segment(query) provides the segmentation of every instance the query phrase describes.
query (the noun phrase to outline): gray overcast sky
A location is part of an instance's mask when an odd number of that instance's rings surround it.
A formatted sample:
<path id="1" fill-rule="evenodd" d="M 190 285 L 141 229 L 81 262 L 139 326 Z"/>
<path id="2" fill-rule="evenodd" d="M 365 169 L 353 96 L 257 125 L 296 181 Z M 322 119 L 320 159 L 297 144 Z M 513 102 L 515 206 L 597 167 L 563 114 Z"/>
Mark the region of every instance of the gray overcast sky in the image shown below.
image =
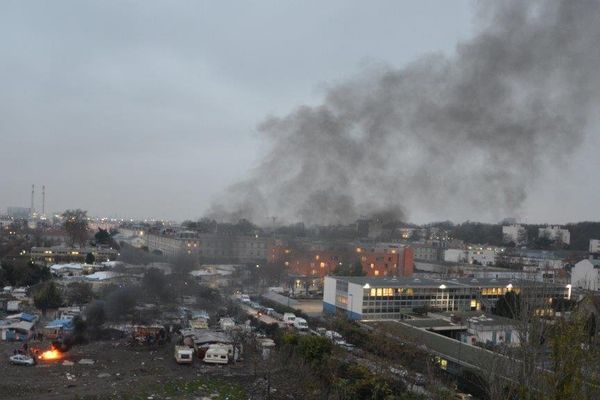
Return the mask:
<path id="1" fill-rule="evenodd" d="M 301 104 L 317 104 L 325 88 L 372 66 L 383 64 L 400 67 L 424 54 L 439 51 L 453 53 L 456 43 L 470 36 L 474 19 L 470 1 L 235 1 L 72 1 L 3 1 L 0 6 L 0 207 L 29 204 L 30 184 L 46 185 L 47 210 L 60 211 L 69 208 L 84 208 L 94 215 L 183 219 L 199 217 L 222 190 L 247 174 L 264 152 L 256 127 L 268 114 L 283 115 Z M 600 144 L 597 133 L 591 133 L 585 146 L 562 171 L 542 178 L 518 216 L 529 222 L 544 221 L 597 220 L 600 197 L 597 177 L 600 165 L 594 151 Z M 463 209 L 455 215 L 437 215 L 434 210 L 414 210 L 410 217 L 417 222 L 446 218 L 478 220 Z"/>

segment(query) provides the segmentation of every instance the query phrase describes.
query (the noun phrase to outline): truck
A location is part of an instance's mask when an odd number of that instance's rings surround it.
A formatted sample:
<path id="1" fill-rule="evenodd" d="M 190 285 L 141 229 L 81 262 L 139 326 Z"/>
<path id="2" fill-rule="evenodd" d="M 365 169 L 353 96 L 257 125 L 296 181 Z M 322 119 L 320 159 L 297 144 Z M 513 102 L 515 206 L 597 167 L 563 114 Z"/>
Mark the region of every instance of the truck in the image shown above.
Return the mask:
<path id="1" fill-rule="evenodd" d="M 288 325 L 293 325 L 294 321 L 296 318 L 295 314 L 291 313 L 284 313 L 283 318 L 283 322 Z"/>
<path id="2" fill-rule="evenodd" d="M 174 355 L 175 359 L 178 364 L 192 364 L 193 360 L 193 357 L 194 349 L 187 346 L 175 346 L 175 351 Z"/>

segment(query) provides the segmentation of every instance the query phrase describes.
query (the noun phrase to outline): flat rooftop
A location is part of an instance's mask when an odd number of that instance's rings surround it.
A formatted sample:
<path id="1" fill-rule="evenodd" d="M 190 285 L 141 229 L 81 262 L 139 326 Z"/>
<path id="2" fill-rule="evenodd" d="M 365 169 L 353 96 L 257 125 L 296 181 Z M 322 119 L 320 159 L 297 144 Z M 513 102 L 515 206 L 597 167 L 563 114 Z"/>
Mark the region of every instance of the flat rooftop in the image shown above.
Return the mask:
<path id="1" fill-rule="evenodd" d="M 528 280 L 501 278 L 465 278 L 443 279 L 395 277 L 351 277 L 331 276 L 330 278 L 364 286 L 367 284 L 371 287 L 401 288 L 406 287 L 424 287 L 439 288 L 442 284 L 447 288 L 487 287 L 505 287 L 510 284 L 516 287 L 523 286 L 538 286 L 544 283 Z M 556 287 L 565 285 L 559 284 L 546 283 L 547 286 L 552 286 Z"/>

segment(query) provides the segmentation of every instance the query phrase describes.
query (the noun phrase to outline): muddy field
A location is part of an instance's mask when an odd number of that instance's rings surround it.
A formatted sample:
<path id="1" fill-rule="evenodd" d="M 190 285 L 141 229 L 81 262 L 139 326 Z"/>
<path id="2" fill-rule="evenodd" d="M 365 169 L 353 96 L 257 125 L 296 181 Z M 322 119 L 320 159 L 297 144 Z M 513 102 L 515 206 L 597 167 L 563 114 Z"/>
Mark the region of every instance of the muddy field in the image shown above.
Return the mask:
<path id="1" fill-rule="evenodd" d="M 11 343 L 0 343 L 0 399 L 185 399 L 221 399 L 236 400 L 250 397 L 255 380 L 243 362 L 233 365 L 220 366 L 203 364 L 196 359 L 193 365 L 177 365 L 174 360 L 172 343 L 151 349 L 140 345 L 132 347 L 123 341 L 97 342 L 73 347 L 61 360 L 49 361 L 41 361 L 35 366 L 14 366 L 9 363 L 8 358 L 19 344 Z M 80 364 L 81 359 L 89 359 L 94 361 L 93 365 Z M 32 343 L 32 347 L 45 348 L 48 344 Z"/>

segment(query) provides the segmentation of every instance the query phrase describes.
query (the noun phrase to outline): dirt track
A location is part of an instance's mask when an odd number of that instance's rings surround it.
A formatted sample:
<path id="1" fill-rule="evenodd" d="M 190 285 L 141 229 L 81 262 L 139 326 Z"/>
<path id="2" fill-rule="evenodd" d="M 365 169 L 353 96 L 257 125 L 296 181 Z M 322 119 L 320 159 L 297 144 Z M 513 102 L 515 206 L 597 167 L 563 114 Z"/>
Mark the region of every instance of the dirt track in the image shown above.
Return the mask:
<path id="1" fill-rule="evenodd" d="M 247 375 L 247 370 L 243 364 L 220 366 L 206 365 L 196 360 L 193 366 L 176 364 L 173 357 L 173 345 L 169 344 L 152 350 L 142 346 L 130 347 L 124 342 L 98 342 L 74 347 L 71 351 L 65 354 L 63 360 L 40 362 L 37 366 L 31 367 L 9 365 L 8 358 L 19 344 L 0 342 L 0 399 L 72 399 L 77 398 L 100 399 L 119 399 L 123 398 L 140 399 L 156 399 L 201 398 L 212 395 L 217 399 L 232 399 L 243 398 L 244 387 L 250 386 L 254 379 Z M 82 359 L 94 359 L 94 365 L 84 365 L 77 363 Z M 63 365 L 64 360 L 72 361 L 75 365 L 67 366 Z M 43 347 L 34 342 L 32 346 Z"/>

